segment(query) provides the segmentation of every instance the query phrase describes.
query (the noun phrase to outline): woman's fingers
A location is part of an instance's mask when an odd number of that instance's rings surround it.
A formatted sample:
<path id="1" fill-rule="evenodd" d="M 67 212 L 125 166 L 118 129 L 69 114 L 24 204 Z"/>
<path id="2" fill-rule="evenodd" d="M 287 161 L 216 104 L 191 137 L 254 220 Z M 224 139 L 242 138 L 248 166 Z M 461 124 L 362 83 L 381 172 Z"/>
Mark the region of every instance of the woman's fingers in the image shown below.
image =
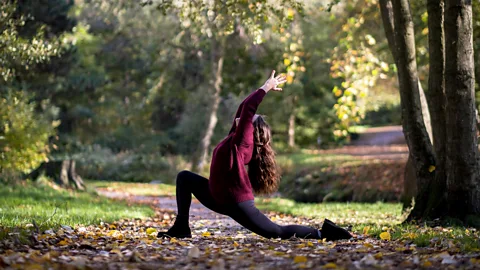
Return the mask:
<path id="1" fill-rule="evenodd" d="M 274 89 L 273 87 L 273 90 L 278 91 L 282 91 L 282 88 L 275 87 Z"/>
<path id="2" fill-rule="evenodd" d="M 271 74 L 270 78 L 274 78 L 275 74 L 275 70 L 273 70 Z"/>

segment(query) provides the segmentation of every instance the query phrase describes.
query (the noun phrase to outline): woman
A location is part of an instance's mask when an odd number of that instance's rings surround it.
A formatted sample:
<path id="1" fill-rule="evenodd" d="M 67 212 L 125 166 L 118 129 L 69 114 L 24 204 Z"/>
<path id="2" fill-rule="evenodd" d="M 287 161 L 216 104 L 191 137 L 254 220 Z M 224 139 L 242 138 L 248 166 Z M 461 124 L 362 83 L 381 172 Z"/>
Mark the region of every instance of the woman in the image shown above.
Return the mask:
<path id="1" fill-rule="evenodd" d="M 286 82 L 286 78 L 282 76 L 275 77 L 275 71 L 272 71 L 271 75 L 264 85 L 247 97 L 241 104 L 238 109 L 229 134 L 213 151 L 209 180 L 203 177 L 188 171 L 183 171 L 178 174 L 176 181 L 176 195 L 178 214 L 174 224 L 167 232 L 160 232 L 157 237 L 164 237 L 191 238 L 191 231 L 189 225 L 189 209 L 191 204 L 192 194 L 205 206 L 213 211 L 230 217 L 249 230 L 266 238 L 277 238 L 288 239 L 292 237 L 334 240 L 352 238 L 348 232 L 326 219 L 321 230 L 309 227 L 297 225 L 280 226 L 272 222 L 255 207 L 253 191 L 258 194 L 268 194 L 277 190 L 279 178 L 276 168 L 274 152 L 271 147 L 271 132 L 269 127 L 262 116 L 255 114 L 258 107 L 264 97 L 270 90 L 281 91 L 278 85 Z M 248 164 L 248 174 L 244 166 Z"/>

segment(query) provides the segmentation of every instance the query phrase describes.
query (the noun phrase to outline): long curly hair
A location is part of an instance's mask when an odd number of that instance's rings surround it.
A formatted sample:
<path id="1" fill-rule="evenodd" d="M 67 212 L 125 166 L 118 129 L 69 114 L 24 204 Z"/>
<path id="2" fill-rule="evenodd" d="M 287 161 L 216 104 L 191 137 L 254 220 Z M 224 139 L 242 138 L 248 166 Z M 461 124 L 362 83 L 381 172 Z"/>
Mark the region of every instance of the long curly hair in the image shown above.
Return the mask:
<path id="1" fill-rule="evenodd" d="M 276 191 L 278 188 L 280 178 L 277 169 L 277 165 L 275 159 L 275 153 L 271 145 L 271 132 L 270 127 L 263 117 L 259 115 L 253 123 L 254 129 L 254 145 L 252 158 L 248 165 L 248 174 L 253 189 L 256 194 L 270 194 Z"/>

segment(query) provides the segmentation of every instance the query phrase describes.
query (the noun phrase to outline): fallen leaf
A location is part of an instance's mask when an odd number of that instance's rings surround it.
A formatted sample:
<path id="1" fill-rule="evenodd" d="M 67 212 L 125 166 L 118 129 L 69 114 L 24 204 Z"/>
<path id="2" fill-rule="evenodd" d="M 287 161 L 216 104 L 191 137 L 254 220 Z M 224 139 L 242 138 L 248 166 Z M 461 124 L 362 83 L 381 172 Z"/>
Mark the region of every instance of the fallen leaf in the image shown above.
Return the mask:
<path id="1" fill-rule="evenodd" d="M 65 246 L 69 244 L 67 241 L 63 240 L 59 242 L 58 245 L 61 246 Z"/>
<path id="2" fill-rule="evenodd" d="M 293 263 L 303 263 L 307 262 L 307 257 L 305 256 L 295 256 L 293 261 L 295 262 Z"/>
<path id="3" fill-rule="evenodd" d="M 324 265 L 323 268 L 328 269 L 336 269 L 337 267 L 338 266 L 334 263 L 328 263 Z"/>
<path id="4" fill-rule="evenodd" d="M 364 247 L 369 248 L 373 248 L 374 246 L 372 244 L 368 243 L 364 243 Z"/>
<path id="5" fill-rule="evenodd" d="M 191 258 L 199 258 L 200 256 L 200 251 L 198 247 L 195 246 L 191 248 L 188 251 L 188 257 Z"/>
<path id="6" fill-rule="evenodd" d="M 206 237 L 210 237 L 211 235 L 211 233 L 207 231 L 201 234 L 203 235 L 201 236 Z"/>
<path id="7" fill-rule="evenodd" d="M 432 266 L 432 263 L 429 261 L 427 260 L 422 263 L 422 267 L 423 267 L 427 268 Z"/>
<path id="8" fill-rule="evenodd" d="M 389 240 L 391 240 L 391 236 L 389 232 L 383 232 L 380 234 L 380 238 L 383 240 L 391 241 Z"/>
<path id="9" fill-rule="evenodd" d="M 383 253 L 381 252 L 379 252 L 375 254 L 374 257 L 375 259 L 379 260 L 383 258 Z"/>
<path id="10" fill-rule="evenodd" d="M 146 231 L 147 236 L 148 235 L 155 234 L 157 233 L 157 230 L 154 228 L 148 228 Z"/>
<path id="11" fill-rule="evenodd" d="M 367 255 L 360 260 L 360 262 L 366 265 L 375 265 L 377 262 L 374 257 L 370 254 Z"/>

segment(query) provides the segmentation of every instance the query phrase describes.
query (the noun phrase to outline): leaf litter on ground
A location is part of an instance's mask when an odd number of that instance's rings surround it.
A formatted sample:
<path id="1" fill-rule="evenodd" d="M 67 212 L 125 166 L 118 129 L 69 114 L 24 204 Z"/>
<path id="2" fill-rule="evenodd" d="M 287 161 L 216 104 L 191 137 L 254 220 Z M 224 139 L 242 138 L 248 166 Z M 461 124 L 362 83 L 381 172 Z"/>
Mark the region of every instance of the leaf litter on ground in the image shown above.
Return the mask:
<path id="1" fill-rule="evenodd" d="M 356 233 L 353 239 L 334 242 L 319 240 L 293 238 L 288 240 L 274 239 L 266 239 L 252 233 L 224 217 L 215 215 L 205 209 L 196 212 L 197 216 L 192 217 L 191 224 L 193 239 L 178 239 L 174 238 L 156 239 L 156 232 L 169 229 L 175 217 L 173 209 L 163 207 L 161 198 L 156 206 L 156 217 L 144 219 L 126 219 L 111 223 L 102 223 L 98 225 L 53 228 L 42 232 L 31 231 L 30 243 L 24 245 L 13 236 L 0 242 L 0 268 L 11 269 L 185 269 L 304 269 L 367 269 L 371 268 L 398 269 L 438 269 L 449 268 L 476 269 L 480 268 L 480 254 L 478 250 L 463 252 L 458 242 L 445 238 L 431 239 L 427 246 L 421 247 L 414 244 L 412 239 L 419 236 L 413 233 L 406 233 L 398 237 L 393 237 L 394 232 L 389 228 L 384 228 L 378 237 L 370 237 L 368 228 Z M 321 227 L 321 220 L 298 217 L 270 212 L 266 213 L 280 224 L 300 224 Z M 439 231 L 450 232 L 448 228 L 433 228 Z M 478 235 L 477 231 L 470 229 L 470 233 Z"/>

